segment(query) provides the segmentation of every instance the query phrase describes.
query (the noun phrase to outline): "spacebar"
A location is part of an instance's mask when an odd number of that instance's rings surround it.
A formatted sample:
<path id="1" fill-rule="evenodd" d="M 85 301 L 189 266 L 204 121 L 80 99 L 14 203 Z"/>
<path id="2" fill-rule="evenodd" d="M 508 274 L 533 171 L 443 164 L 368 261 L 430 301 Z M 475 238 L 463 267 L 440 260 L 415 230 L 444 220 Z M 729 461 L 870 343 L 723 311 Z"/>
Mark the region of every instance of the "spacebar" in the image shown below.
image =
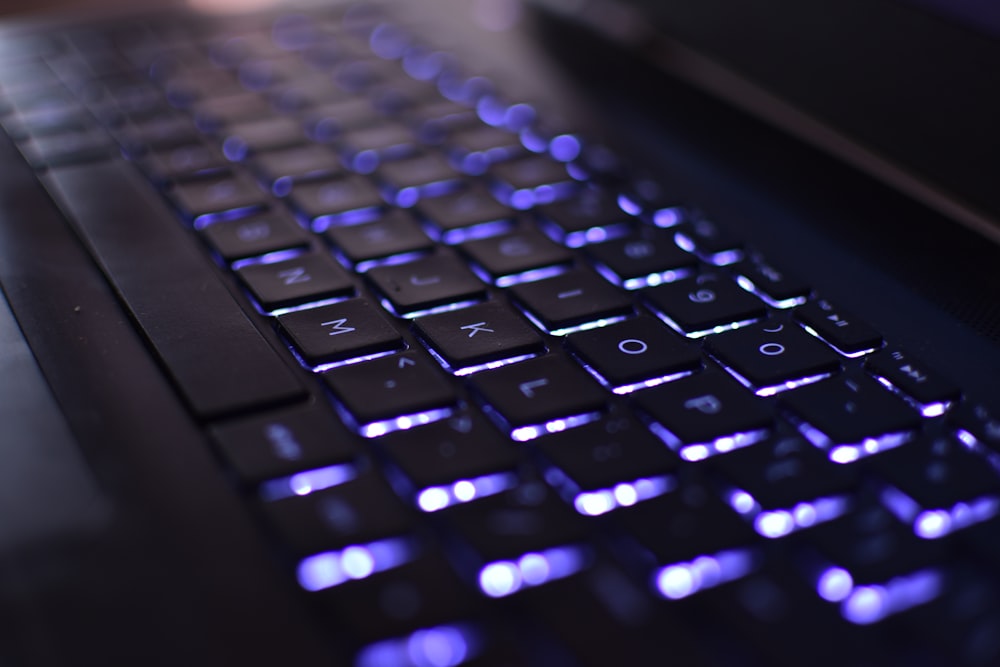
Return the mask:
<path id="1" fill-rule="evenodd" d="M 259 406 L 293 399 L 305 393 L 300 382 L 252 323 L 218 277 L 214 269 L 159 196 L 127 161 L 116 159 L 108 162 L 50 169 L 45 179 L 51 192 L 76 226 L 192 409 L 200 418 L 211 419 Z"/>

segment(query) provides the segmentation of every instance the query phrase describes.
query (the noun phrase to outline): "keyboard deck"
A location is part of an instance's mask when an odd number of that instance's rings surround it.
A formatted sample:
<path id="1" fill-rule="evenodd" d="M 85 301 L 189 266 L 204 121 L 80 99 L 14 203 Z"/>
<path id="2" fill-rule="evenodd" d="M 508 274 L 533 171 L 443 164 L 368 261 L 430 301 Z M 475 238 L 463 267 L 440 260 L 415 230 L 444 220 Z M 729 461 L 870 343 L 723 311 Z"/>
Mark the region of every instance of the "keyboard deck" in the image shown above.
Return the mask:
<path id="1" fill-rule="evenodd" d="M 356 665 L 683 664 L 994 664 L 1000 654 L 996 559 L 1000 551 L 1000 423 L 942 374 L 756 251 L 751 238 L 698 214 L 697 203 L 661 198 L 657 185 L 582 136 L 550 129 L 533 111 L 372 9 L 211 21 L 176 18 L 77 31 L 30 43 L 0 59 L 0 123 L 53 188 L 197 419 L 204 422 L 220 459 L 297 587 Z"/>

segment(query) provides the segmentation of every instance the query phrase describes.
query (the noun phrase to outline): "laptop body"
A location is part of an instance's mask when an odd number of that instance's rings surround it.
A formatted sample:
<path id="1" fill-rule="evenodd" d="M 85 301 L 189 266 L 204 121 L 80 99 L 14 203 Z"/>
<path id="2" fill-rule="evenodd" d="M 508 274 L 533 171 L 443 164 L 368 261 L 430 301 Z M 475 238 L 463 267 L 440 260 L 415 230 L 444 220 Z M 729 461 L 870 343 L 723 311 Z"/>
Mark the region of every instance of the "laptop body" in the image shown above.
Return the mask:
<path id="1" fill-rule="evenodd" d="M 4 439 L 11 456 L 4 515 L 14 517 L 4 550 L 4 613 L 10 664 L 222 663 L 309 660 L 349 664 L 359 659 L 350 634 L 329 631 L 331 619 L 312 613 L 233 483 L 204 429 L 189 411 L 109 281 L 107 260 L 66 223 L 69 187 L 60 175 L 38 178 L 11 141 L 3 142 L 3 287 L 12 314 L 4 313 L 5 355 L 4 392 L 12 430 Z M 877 181 L 708 98 L 685 84 L 656 78 L 652 68 L 625 82 L 639 102 L 623 102 L 613 80 L 599 92 L 579 124 L 618 146 L 683 196 L 724 221 L 746 217 L 755 244 L 813 282 L 816 291 L 855 310 L 893 341 L 942 369 L 978 402 L 991 400 L 997 362 L 988 310 L 996 283 L 989 269 L 996 252 L 989 241 Z M 562 88 L 499 65 L 512 97 Z M 540 641 L 536 650 L 519 646 L 517 660 L 576 659 Z M 470 40 L 485 54 L 503 51 L 512 34 Z M 554 96 L 553 110 L 577 123 L 568 100 L 591 100 L 586 91 L 579 97 Z M 749 659 L 737 648 L 722 647 L 717 661 Z M 650 99 L 642 84 L 654 80 L 666 99 Z M 569 47 L 561 59 L 582 63 L 586 54 Z M 568 27 L 545 25 L 562 41 Z M 990 218 L 988 207 L 975 207 L 978 218 Z M 600 105 L 611 106 L 609 117 L 593 111 Z M 760 155 L 778 155 L 761 168 Z M 89 190 L 77 169 L 77 188 Z"/>

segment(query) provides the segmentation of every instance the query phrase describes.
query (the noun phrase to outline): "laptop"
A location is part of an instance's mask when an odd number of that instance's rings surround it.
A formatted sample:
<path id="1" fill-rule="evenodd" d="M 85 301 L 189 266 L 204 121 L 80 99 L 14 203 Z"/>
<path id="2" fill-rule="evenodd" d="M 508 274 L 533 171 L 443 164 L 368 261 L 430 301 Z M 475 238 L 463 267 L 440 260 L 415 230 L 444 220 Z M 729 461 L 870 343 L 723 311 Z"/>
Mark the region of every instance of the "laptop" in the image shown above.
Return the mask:
<path id="1" fill-rule="evenodd" d="M 425 2 L 223 3 L 54 11 L 8 17 L 0 30 L 0 450 L 0 665 L 324 665 L 437 667 L 503 665 L 994 665 L 1000 663 L 1000 402 L 999 201 L 995 185 L 997 13 L 988 3 L 919 1 L 687 3 L 640 0 L 429 0 Z"/>

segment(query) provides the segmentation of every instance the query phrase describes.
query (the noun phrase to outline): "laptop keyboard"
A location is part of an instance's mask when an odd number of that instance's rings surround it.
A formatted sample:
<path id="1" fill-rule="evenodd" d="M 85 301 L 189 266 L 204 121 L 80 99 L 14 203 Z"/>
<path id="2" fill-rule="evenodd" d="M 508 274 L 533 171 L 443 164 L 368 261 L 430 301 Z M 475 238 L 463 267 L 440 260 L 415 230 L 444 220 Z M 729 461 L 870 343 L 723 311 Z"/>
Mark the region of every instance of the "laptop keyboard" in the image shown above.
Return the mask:
<path id="1" fill-rule="evenodd" d="M 756 252 L 751 241 L 675 202 L 663 203 L 625 169 L 609 170 L 606 150 L 571 134 L 545 132 L 529 106 L 512 102 L 374 11 L 358 10 L 216 22 L 176 19 L 131 23 L 32 42 L 0 64 L 0 120 L 29 162 L 47 176 L 211 440 L 292 580 L 330 628 L 331 641 L 356 665 L 677 664 L 943 664 L 993 664 L 1000 654 L 996 559 L 1000 552 L 1000 422 L 967 398 L 948 379 Z"/>

